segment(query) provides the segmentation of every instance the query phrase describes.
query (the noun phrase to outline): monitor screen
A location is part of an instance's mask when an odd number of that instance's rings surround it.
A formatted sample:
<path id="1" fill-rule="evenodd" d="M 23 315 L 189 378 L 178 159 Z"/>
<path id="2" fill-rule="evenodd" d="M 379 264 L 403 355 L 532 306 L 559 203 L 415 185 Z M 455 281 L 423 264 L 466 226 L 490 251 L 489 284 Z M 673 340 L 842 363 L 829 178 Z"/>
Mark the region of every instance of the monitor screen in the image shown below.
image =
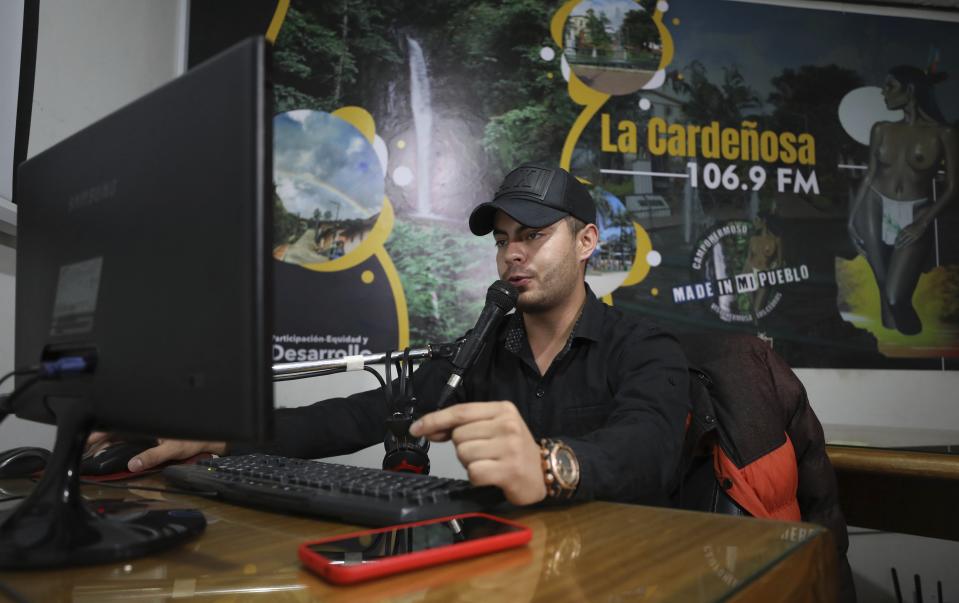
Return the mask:
<path id="1" fill-rule="evenodd" d="M 272 382 L 269 351 L 272 314 L 267 291 L 272 263 L 266 239 L 271 232 L 271 136 L 262 44 L 251 40 L 213 59 L 23 163 L 19 172 L 19 229 L 16 304 L 16 363 L 18 367 L 70 356 L 90 357 L 94 369 L 78 376 L 36 383 L 17 398 L 16 415 L 43 422 L 57 422 L 45 402 L 56 397 L 88 405 L 100 429 L 198 439 L 263 439 L 272 415 Z"/>

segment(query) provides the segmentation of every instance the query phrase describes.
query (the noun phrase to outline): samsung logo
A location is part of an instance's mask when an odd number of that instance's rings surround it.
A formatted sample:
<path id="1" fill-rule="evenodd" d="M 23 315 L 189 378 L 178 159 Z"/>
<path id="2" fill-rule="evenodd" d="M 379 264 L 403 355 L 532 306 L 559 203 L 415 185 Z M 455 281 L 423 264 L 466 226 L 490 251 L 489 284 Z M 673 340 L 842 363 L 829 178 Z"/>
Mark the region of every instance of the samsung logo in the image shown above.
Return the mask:
<path id="1" fill-rule="evenodd" d="M 67 207 L 69 213 L 80 209 L 86 208 L 99 203 L 105 200 L 116 196 L 118 182 L 115 178 L 80 191 L 67 198 Z"/>

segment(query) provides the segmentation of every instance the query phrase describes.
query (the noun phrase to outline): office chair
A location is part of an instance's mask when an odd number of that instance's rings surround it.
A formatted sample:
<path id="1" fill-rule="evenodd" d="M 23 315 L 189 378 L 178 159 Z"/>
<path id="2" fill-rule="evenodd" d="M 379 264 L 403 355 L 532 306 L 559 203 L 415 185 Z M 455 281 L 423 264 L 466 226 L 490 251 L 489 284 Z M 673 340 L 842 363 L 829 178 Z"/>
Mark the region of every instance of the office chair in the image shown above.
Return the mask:
<path id="1" fill-rule="evenodd" d="M 682 335 L 679 339 L 690 365 L 690 392 L 693 407 L 689 417 L 681 461 L 674 478 L 672 501 L 677 508 L 820 524 L 831 531 L 836 542 L 840 566 L 841 601 L 855 601 L 855 593 L 847 559 L 848 537 L 845 520 L 839 505 L 836 475 L 828 458 L 822 427 L 810 405 L 803 385 L 785 361 L 759 338 L 747 334 L 698 333 Z"/>

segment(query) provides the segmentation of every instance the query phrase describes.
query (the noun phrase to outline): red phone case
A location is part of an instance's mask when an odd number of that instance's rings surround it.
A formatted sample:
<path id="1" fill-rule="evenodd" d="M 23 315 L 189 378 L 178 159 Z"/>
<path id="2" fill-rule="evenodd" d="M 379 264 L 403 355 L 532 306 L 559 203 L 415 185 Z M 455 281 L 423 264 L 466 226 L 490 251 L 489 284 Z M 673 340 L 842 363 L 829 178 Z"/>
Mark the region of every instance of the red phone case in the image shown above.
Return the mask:
<path id="1" fill-rule="evenodd" d="M 521 524 L 483 513 L 469 513 L 452 516 L 338 535 L 304 543 L 298 549 L 299 558 L 305 566 L 329 581 L 338 584 L 350 584 L 419 568 L 431 566 L 523 545 L 529 542 L 533 531 Z M 312 551 L 308 547 L 333 541 L 373 534 L 404 528 L 444 522 L 468 517 L 482 517 L 518 528 L 516 531 L 416 552 L 399 555 L 378 560 L 374 563 L 351 565 L 331 564 L 328 559 Z"/>

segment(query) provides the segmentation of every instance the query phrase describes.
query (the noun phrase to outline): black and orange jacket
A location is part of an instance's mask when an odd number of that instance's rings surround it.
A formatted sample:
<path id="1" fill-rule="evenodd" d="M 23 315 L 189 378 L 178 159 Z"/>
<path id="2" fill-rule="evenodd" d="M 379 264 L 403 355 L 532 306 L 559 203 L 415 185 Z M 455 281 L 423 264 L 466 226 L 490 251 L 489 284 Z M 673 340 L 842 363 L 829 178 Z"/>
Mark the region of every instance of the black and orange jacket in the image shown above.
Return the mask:
<path id="1" fill-rule="evenodd" d="M 806 521 L 826 526 L 832 533 L 837 547 L 843 601 L 856 600 L 847 558 L 848 538 L 845 520 L 839 505 L 836 476 L 826 453 L 825 440 L 821 424 L 810 406 L 804 387 L 785 361 L 764 342 L 754 336 L 735 334 L 702 334 L 679 337 L 691 368 L 690 390 L 693 398 L 680 472 L 687 470 L 693 455 L 705 446 L 710 447 L 716 480 L 727 496 L 752 516 L 790 521 Z"/>

